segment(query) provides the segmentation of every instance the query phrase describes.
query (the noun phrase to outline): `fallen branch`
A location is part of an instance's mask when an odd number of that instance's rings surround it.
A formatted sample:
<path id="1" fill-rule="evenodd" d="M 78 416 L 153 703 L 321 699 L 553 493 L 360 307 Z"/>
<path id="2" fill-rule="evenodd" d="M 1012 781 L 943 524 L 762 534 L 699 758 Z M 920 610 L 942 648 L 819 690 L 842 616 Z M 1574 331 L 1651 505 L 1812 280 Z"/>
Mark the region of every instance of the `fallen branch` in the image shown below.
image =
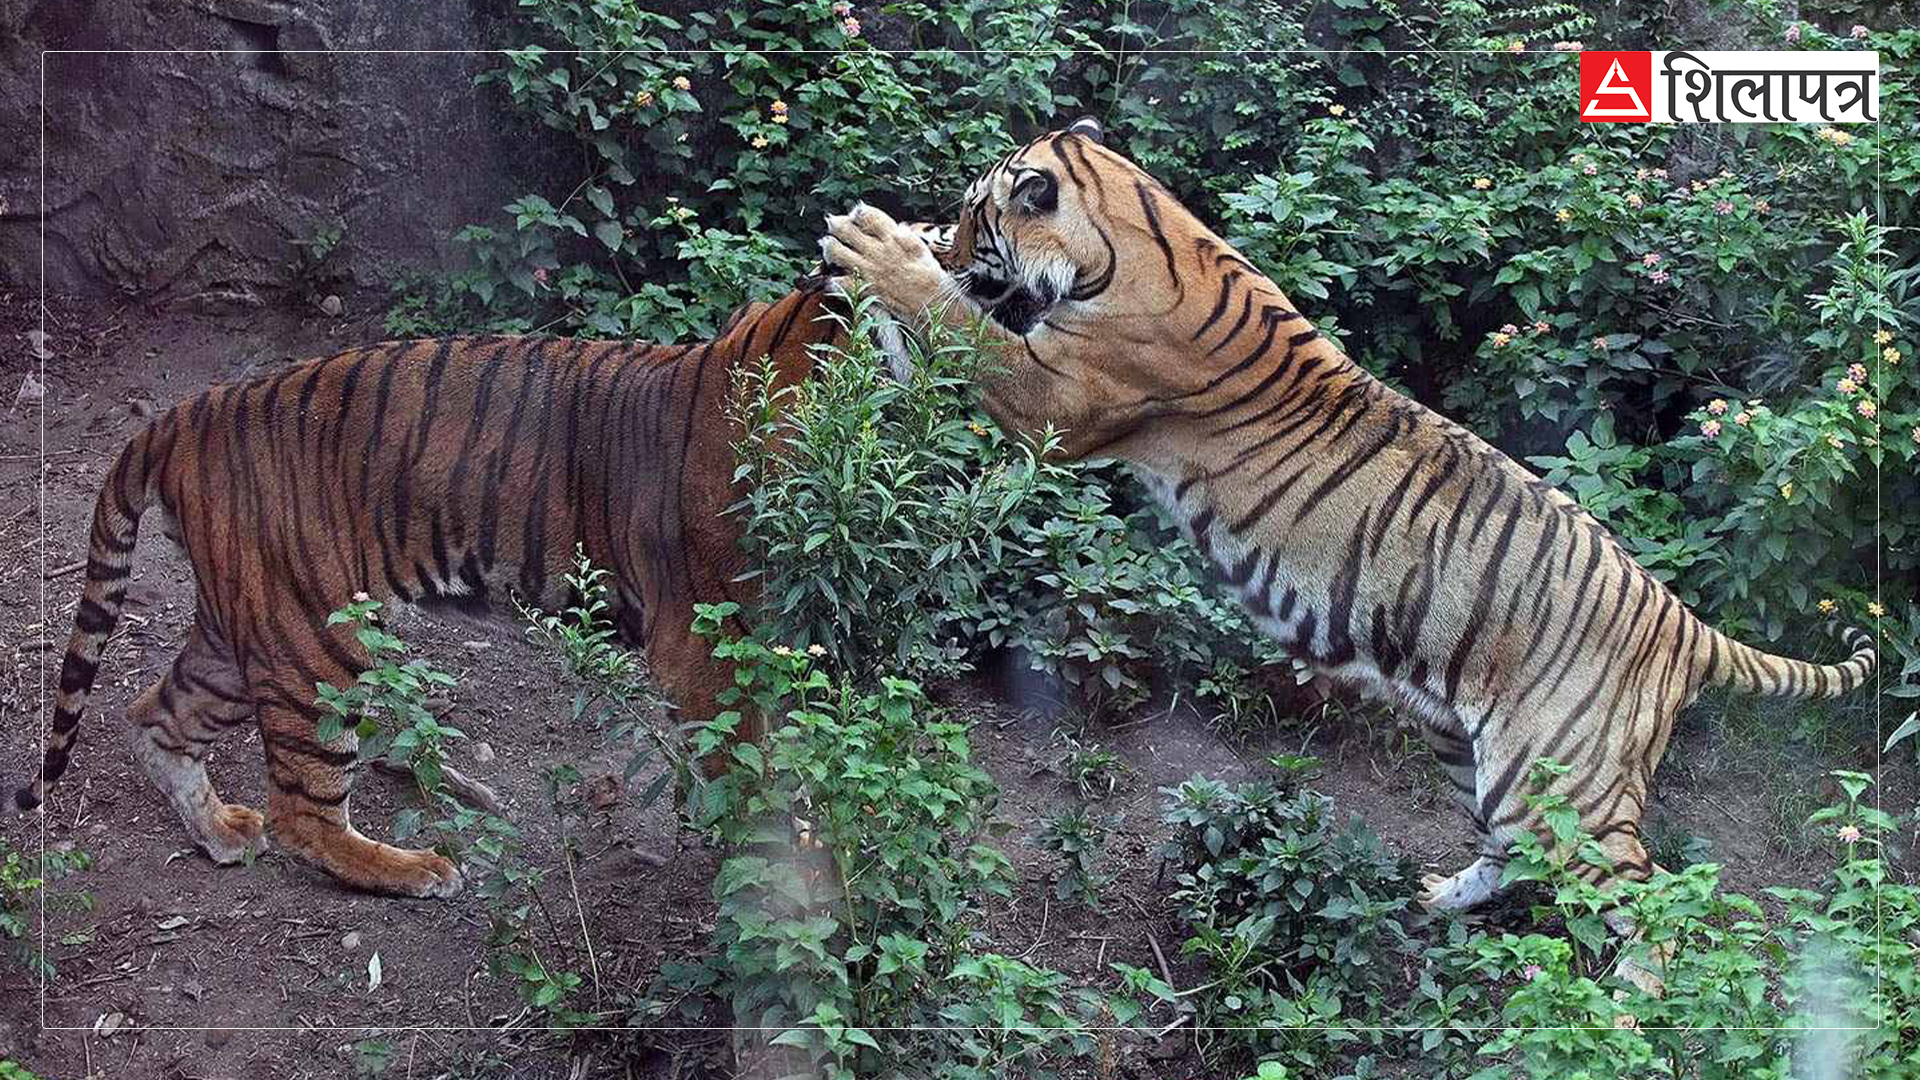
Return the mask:
<path id="1" fill-rule="evenodd" d="M 499 814 L 503 806 L 497 795 L 489 786 L 470 777 L 449 765 L 442 765 L 443 785 L 446 791 L 468 804 L 487 813 Z M 409 767 L 397 765 L 384 758 L 379 758 L 372 763 L 375 769 L 386 774 L 412 780 L 415 776 Z"/>

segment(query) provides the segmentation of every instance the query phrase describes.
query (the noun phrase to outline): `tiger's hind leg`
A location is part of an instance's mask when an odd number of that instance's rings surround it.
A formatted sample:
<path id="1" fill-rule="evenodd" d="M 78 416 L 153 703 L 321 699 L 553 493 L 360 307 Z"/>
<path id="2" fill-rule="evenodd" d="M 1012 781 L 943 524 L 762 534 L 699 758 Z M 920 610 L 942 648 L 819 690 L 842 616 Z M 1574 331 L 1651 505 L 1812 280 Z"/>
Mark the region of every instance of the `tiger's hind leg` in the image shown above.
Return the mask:
<path id="1" fill-rule="evenodd" d="M 232 865 L 267 849 L 265 821 L 257 810 L 223 801 L 212 788 L 203 760 L 212 743 L 253 716 L 254 706 L 228 648 L 196 621 L 186 645 L 159 681 L 139 696 L 128 709 L 129 734 L 133 757 L 178 813 L 194 843 L 218 865 Z"/>
<path id="2" fill-rule="evenodd" d="M 1430 911 L 1466 911 L 1491 899 L 1497 891 L 1506 860 L 1504 850 L 1495 850 L 1487 825 L 1479 809 L 1475 750 L 1459 727 L 1457 719 L 1445 726 L 1430 723 L 1423 726 L 1424 735 L 1446 772 L 1456 800 L 1473 823 L 1481 854 L 1471 865 L 1452 875 L 1429 874 L 1422 878 L 1421 904 Z"/>
<path id="3" fill-rule="evenodd" d="M 277 844 L 351 886 L 378 893 L 417 897 L 447 897 L 459 892 L 463 880 L 453 862 L 430 851 L 402 849 L 366 838 L 353 827 L 349 814 L 349 795 L 358 763 L 357 739 L 350 730 L 330 742 L 319 741 L 318 730 L 322 709 L 315 702 L 315 679 L 343 687 L 352 684 L 359 674 L 341 662 L 342 652 L 352 655 L 356 667 L 364 663 L 353 640 L 336 636 L 326 649 L 313 642 L 313 655 L 300 662 L 283 662 L 268 669 L 249 672 L 249 683 L 258 706 L 269 781 L 268 814 L 270 832 Z M 283 643 L 282 649 L 299 647 Z"/>

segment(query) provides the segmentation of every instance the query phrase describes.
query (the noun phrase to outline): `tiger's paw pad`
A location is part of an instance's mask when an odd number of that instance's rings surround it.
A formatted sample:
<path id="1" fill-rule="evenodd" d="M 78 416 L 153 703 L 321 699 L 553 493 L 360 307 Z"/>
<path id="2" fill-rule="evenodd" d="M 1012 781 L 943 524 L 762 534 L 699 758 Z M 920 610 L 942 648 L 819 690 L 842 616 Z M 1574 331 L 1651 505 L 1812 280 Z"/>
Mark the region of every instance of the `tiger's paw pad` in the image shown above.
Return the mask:
<path id="1" fill-rule="evenodd" d="M 232 865 L 244 862 L 269 850 L 265 819 L 259 812 L 240 804 L 222 804 L 213 814 L 208 827 L 209 835 L 200 840 L 199 847 L 218 865 Z"/>

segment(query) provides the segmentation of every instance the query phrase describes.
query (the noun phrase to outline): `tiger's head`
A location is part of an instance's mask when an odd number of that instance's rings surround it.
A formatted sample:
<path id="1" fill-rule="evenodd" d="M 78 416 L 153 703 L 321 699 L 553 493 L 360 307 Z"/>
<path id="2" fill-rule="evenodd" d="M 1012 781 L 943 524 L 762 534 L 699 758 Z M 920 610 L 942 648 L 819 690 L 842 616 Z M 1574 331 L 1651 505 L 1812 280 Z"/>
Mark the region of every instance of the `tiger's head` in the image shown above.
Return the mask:
<path id="1" fill-rule="evenodd" d="M 1149 420 L 1177 411 L 1184 396 L 1222 356 L 1201 358 L 1190 333 L 1220 292 L 1219 277 L 1237 267 L 1250 279 L 1260 276 L 1158 182 L 1126 158 L 1103 145 L 1100 125 L 1084 118 L 1067 128 L 1038 137 L 1002 159 L 969 186 L 957 225 L 953 254 L 943 261 L 952 289 L 963 294 L 997 325 L 1023 340 L 1008 355 L 1009 374 L 986 385 L 988 407 L 1004 422 L 1031 432 L 1050 424 L 1066 430 L 1063 452 L 1075 458 L 1102 452 L 1138 458 L 1141 447 L 1130 436 Z M 1238 294 L 1221 328 L 1238 314 Z"/>

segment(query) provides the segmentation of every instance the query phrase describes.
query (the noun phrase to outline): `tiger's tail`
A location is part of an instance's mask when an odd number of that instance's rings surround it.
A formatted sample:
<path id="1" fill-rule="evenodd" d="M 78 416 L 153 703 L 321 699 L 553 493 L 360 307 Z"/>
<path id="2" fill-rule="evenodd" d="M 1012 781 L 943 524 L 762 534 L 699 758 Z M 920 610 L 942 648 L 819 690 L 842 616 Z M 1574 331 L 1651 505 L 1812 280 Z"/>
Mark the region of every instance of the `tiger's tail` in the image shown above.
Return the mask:
<path id="1" fill-rule="evenodd" d="M 1876 670 L 1877 658 L 1872 636 L 1860 628 L 1848 627 L 1839 630 L 1843 643 L 1852 651 L 1848 659 L 1842 663 L 1822 665 L 1764 652 L 1709 629 L 1702 647 L 1707 654 L 1706 682 L 1757 695 L 1793 698 L 1824 698 L 1841 696 L 1864 684 Z"/>
<path id="2" fill-rule="evenodd" d="M 140 517 L 155 499 L 147 468 L 149 444 L 155 433 L 151 425 L 123 449 L 107 477 L 96 503 L 85 570 L 85 583 L 60 671 L 60 678 L 38 778 L 15 792 L 14 803 L 22 813 L 40 806 L 49 787 L 64 773 L 76 741 L 81 717 L 94 683 L 102 654 L 123 609 Z"/>

